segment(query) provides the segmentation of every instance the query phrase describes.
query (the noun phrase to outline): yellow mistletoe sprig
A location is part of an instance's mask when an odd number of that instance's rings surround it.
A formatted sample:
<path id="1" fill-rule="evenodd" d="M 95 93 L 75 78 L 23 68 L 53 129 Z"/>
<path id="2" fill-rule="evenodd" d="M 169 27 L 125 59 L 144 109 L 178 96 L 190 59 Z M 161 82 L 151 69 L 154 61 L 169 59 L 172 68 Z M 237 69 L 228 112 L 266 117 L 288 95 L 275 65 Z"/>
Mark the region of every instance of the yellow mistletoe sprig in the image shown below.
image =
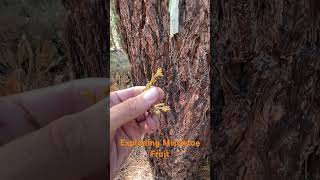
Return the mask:
<path id="1" fill-rule="evenodd" d="M 165 103 L 160 103 L 155 105 L 151 108 L 151 112 L 157 115 L 160 115 L 162 111 L 163 112 L 169 112 L 170 110 L 170 106 L 166 106 Z"/>
<path id="2" fill-rule="evenodd" d="M 159 77 L 163 77 L 164 76 L 163 73 L 162 68 L 158 68 L 156 72 L 157 73 L 152 76 L 150 81 L 146 84 L 146 88 L 143 90 L 145 91 L 151 88 L 151 87 L 155 82 L 156 84 L 156 82 Z"/>
<path id="3" fill-rule="evenodd" d="M 164 112 L 169 112 L 170 110 L 170 106 L 166 106 L 165 103 L 161 103 L 154 105 L 150 110 L 150 112 L 154 114 L 159 115 L 162 113 L 160 112 L 166 113 Z M 156 72 L 151 78 L 151 79 L 147 84 L 145 89 L 143 90 L 145 91 L 151 88 L 152 85 L 156 82 L 159 77 L 164 77 L 162 68 L 158 68 Z"/>

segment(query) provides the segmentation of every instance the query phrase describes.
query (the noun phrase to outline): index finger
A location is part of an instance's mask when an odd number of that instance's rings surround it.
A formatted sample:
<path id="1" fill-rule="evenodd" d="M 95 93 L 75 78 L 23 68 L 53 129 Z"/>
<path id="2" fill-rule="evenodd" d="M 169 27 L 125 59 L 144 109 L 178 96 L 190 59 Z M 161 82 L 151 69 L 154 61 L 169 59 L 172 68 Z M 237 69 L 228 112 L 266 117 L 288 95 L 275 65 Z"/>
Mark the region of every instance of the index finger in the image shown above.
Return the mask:
<path id="1" fill-rule="evenodd" d="M 110 107 L 111 107 L 120 103 L 130 98 L 137 96 L 137 95 L 141 94 L 146 87 L 144 86 L 137 86 L 133 87 L 121 90 L 115 91 L 110 93 Z"/>

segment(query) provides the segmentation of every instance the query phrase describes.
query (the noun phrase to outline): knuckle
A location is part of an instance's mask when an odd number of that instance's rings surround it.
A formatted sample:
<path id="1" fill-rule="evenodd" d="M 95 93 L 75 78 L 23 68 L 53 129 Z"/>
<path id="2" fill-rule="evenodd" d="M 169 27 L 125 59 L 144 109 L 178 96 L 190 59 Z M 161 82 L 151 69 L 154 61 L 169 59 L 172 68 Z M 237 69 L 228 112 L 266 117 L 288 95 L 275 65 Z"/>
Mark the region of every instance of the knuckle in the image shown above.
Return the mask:
<path id="1" fill-rule="evenodd" d="M 136 111 L 137 109 L 137 104 L 135 99 L 131 99 L 127 100 L 126 104 L 128 111 Z"/>

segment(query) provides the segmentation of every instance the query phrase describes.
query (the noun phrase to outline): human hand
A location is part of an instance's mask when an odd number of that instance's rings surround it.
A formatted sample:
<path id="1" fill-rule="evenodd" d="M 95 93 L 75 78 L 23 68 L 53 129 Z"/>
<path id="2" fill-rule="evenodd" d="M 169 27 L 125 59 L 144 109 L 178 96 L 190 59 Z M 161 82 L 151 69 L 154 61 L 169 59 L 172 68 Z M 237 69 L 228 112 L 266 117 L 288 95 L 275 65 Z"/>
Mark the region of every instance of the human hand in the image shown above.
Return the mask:
<path id="1" fill-rule="evenodd" d="M 83 92 L 88 91 L 93 93 L 98 97 L 104 97 L 104 91 L 108 81 L 102 78 L 92 78 L 88 79 L 84 79 L 19 94 L 0 98 L 0 179 L 20 180 L 21 179 L 26 180 L 30 179 L 35 180 L 57 180 L 70 179 L 79 180 L 84 177 L 90 177 L 87 179 L 101 179 L 105 180 L 107 176 L 106 167 L 107 166 L 108 134 L 107 128 L 109 112 L 106 99 L 102 100 L 94 105 L 83 96 Z"/>
<path id="2" fill-rule="evenodd" d="M 160 88 L 154 87 L 150 89 L 143 93 L 142 92 L 145 87 L 144 86 L 140 86 L 113 92 L 110 95 L 110 160 L 110 177 L 113 178 L 114 177 L 124 161 L 126 160 L 132 149 L 132 147 L 120 147 L 120 139 L 131 140 L 141 140 L 146 133 L 151 133 L 155 131 L 159 126 L 159 119 L 156 115 L 152 115 L 147 112 L 150 107 L 161 100 L 164 96 L 164 92 Z"/>

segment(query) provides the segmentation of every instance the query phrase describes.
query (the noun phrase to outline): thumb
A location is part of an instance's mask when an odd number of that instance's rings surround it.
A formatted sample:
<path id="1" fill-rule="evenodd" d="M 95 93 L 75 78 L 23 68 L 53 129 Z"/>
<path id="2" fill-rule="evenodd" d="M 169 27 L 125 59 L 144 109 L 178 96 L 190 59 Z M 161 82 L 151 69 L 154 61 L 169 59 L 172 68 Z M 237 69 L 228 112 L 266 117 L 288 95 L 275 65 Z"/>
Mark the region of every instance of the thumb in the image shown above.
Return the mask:
<path id="1" fill-rule="evenodd" d="M 135 119 L 146 112 L 150 107 L 158 101 L 159 101 L 164 97 L 164 93 L 161 89 L 156 87 L 151 88 L 145 92 L 127 100 L 122 103 L 116 105 L 111 108 L 110 113 L 110 132 L 112 133 L 123 125 L 132 120 Z"/>

